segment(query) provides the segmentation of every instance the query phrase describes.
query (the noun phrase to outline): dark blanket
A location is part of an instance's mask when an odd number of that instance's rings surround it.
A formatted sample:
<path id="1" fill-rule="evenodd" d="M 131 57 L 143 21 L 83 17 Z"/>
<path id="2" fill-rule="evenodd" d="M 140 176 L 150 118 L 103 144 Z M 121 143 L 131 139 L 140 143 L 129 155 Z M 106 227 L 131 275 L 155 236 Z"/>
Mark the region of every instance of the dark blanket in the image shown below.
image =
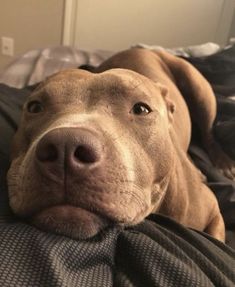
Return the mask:
<path id="1" fill-rule="evenodd" d="M 217 140 L 221 145 L 224 150 L 231 158 L 235 160 L 235 45 L 208 57 L 200 58 L 186 58 L 192 64 L 205 76 L 212 86 L 216 96 L 217 102 L 217 117 L 214 126 L 214 134 Z M 205 152 L 202 148 L 198 139 L 194 138 L 194 142 L 190 145 L 190 154 L 196 164 L 207 177 L 209 187 L 213 190 L 218 199 L 221 211 L 224 218 L 227 230 L 227 243 L 235 248 L 235 182 L 228 179 L 221 174 L 213 165 Z M 233 100 L 228 97 L 234 97 Z"/>
<path id="2" fill-rule="evenodd" d="M 215 54 L 208 57 L 200 58 L 188 58 L 186 59 L 197 68 L 206 78 L 210 83 L 215 93 L 217 99 L 218 107 L 217 116 L 214 128 L 214 132 L 216 137 L 222 146 L 229 155 L 235 160 L 235 45 Z M 228 97 L 234 97 L 234 100 L 229 99 Z"/>
<path id="3" fill-rule="evenodd" d="M 17 128 L 19 121 L 23 103 L 30 92 L 28 89 L 16 89 L 0 84 L 0 221 L 4 217 L 12 215 L 8 206 L 8 198 L 6 184 L 6 174 L 9 167 L 9 162 L 10 144 L 13 136 Z"/>
<path id="4" fill-rule="evenodd" d="M 158 286 L 215 286 L 219 287 L 234 286 L 235 282 L 235 252 L 216 240 L 203 234 L 187 229 L 165 217 L 156 215 L 137 226 L 127 229 L 111 228 L 104 231 L 93 239 L 79 242 L 65 237 L 42 232 L 28 225 L 20 223 L 4 224 L 0 226 L 0 287 L 15 286 L 19 287 L 24 286 L 36 287 L 49 286 L 68 286 L 91 287 L 98 286 L 102 287 L 115 286 L 119 287 L 130 286 L 141 286 L 145 287 Z"/>

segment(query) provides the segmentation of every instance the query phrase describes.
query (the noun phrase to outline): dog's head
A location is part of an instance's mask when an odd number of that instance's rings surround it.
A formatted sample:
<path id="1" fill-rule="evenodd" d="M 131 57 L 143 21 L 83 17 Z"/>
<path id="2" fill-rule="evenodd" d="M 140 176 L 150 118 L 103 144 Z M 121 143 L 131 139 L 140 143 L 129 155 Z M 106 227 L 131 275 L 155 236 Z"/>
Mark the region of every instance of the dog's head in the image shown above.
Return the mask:
<path id="1" fill-rule="evenodd" d="M 100 74 L 94 74 L 80 70 L 66 70 L 51 77 L 39 86 L 28 99 L 24 106 L 21 122 L 13 142 L 11 167 L 8 173 L 8 180 L 10 204 L 15 214 L 30 220 L 34 224 L 46 230 L 51 230 L 58 233 L 81 239 L 91 237 L 107 226 L 113 224 L 129 225 L 138 223 L 159 206 L 165 192 L 174 157 L 170 134 L 171 121 L 173 110 L 173 105 L 169 100 L 165 88 L 134 72 L 120 69 L 114 69 Z"/>

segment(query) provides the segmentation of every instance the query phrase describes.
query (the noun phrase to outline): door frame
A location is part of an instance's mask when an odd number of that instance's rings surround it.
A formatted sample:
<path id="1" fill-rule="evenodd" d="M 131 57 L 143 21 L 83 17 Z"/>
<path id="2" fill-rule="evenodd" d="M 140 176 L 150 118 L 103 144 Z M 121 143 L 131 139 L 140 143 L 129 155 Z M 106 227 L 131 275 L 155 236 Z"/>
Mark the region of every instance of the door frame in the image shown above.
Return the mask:
<path id="1" fill-rule="evenodd" d="M 64 0 L 64 8 L 63 27 L 62 40 L 62 44 L 68 46 L 74 46 L 75 42 L 75 34 L 77 29 L 76 25 L 77 21 L 77 14 L 76 16 L 78 0 Z"/>

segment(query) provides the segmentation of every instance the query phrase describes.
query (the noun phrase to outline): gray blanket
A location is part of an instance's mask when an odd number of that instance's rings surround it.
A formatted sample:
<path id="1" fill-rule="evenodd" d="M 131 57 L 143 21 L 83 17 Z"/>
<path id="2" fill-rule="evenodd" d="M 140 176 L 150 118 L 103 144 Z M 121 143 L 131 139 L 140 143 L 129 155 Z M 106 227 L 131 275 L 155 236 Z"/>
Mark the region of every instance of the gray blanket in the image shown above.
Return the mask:
<path id="1" fill-rule="evenodd" d="M 109 228 L 91 240 L 79 241 L 64 237 L 42 232 L 28 225 L 22 223 L 0 224 L 0 287 L 7 287 L 38 287 L 55 286 L 106 287 L 111 286 L 124 287 L 141 286 L 145 287 L 158 286 L 188 286 L 211 286 L 232 287 L 235 283 L 235 253 L 232 249 L 204 234 L 187 229 L 165 217 L 155 215 L 135 227 L 126 229 L 116 228 Z"/>

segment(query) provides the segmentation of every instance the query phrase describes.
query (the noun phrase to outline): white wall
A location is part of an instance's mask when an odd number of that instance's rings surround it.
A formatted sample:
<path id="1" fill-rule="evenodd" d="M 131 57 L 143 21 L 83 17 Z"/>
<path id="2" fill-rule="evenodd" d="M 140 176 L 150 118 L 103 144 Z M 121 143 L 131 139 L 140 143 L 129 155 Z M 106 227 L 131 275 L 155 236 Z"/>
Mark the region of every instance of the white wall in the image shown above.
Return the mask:
<path id="1" fill-rule="evenodd" d="M 162 45 L 166 47 L 184 46 L 203 43 L 210 41 L 217 42 L 221 44 L 225 44 L 228 37 L 231 23 L 234 4 L 235 0 L 79 0 L 75 1 L 77 6 L 76 11 L 75 29 L 72 32 L 73 44 L 78 47 L 83 48 L 93 49 L 97 48 L 113 50 L 119 50 L 140 42 L 150 44 Z"/>
<path id="2" fill-rule="evenodd" d="M 63 20 L 64 0 L 0 0 L 0 37 L 5 36 L 14 38 L 15 42 L 15 56 L 32 49 L 57 45 L 62 43 Z M 1 69 L 14 59 L 8 56 L 3 56 L 0 52 L 0 69 Z"/>
<path id="3" fill-rule="evenodd" d="M 233 19 L 230 31 L 230 35 L 228 35 L 232 38 L 235 38 L 235 9 L 234 7 Z"/>

